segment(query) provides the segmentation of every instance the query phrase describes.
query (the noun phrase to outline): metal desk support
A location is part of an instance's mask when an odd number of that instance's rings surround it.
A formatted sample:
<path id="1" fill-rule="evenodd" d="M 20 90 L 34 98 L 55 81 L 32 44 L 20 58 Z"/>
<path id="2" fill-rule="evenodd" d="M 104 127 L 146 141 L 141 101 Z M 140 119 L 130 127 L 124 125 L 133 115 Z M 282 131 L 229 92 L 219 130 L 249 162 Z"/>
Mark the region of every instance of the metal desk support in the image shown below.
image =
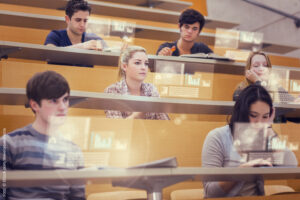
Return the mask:
<path id="1" fill-rule="evenodd" d="M 143 177 L 121 181 L 113 181 L 112 184 L 114 186 L 118 186 L 125 187 L 129 188 L 142 189 L 147 191 L 147 199 L 150 200 L 162 200 L 162 192 L 163 188 L 164 188 L 177 183 L 188 180 L 193 178 L 193 176 L 163 176 L 161 177 Z"/>

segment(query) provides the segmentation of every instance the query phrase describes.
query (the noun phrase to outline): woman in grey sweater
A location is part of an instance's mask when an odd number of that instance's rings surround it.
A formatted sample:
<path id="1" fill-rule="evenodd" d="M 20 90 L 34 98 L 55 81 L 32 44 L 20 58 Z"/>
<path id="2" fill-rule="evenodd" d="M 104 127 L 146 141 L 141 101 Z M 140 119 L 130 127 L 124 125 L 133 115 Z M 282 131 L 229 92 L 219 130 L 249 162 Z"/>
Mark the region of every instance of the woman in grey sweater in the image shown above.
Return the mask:
<path id="1" fill-rule="evenodd" d="M 271 124 L 274 118 L 275 112 L 270 95 L 261 85 L 250 85 L 241 92 L 235 104 L 229 124 L 223 127 L 217 128 L 211 131 L 207 136 L 204 143 L 202 153 L 202 167 L 247 167 L 268 166 L 272 166 L 271 162 L 262 158 L 249 161 L 245 161 L 240 153 L 234 145 L 234 134 L 238 134 L 234 130 L 236 122 L 264 123 Z M 264 184 L 263 179 L 259 178 L 252 182 L 247 182 L 243 181 L 233 182 L 226 181 L 222 182 L 204 182 L 205 198 L 242 196 L 247 196 L 264 195 Z M 297 166 L 298 163 L 293 152 L 287 149 L 282 150 L 283 159 L 282 164 L 290 166 Z M 273 134 L 271 138 L 277 138 L 276 133 L 272 129 L 268 129 L 268 133 Z"/>

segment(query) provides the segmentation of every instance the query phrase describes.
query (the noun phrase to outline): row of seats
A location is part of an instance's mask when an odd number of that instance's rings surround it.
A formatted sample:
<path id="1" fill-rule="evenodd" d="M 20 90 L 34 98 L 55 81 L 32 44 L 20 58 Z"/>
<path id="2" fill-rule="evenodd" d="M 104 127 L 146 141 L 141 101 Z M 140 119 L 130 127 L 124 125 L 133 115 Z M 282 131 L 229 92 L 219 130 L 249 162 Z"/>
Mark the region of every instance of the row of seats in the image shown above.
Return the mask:
<path id="1" fill-rule="evenodd" d="M 113 200 L 128 200 L 147 199 L 147 193 L 144 191 L 137 190 L 135 191 L 127 191 L 111 192 L 107 192 L 90 194 L 87 199 L 88 200 L 108 200 L 106 199 Z M 170 193 L 171 200 L 195 200 L 204 199 L 204 193 L 203 189 L 184 189 L 180 190 L 176 190 Z M 294 189 L 288 186 L 284 185 L 266 185 L 265 188 L 265 194 L 266 196 L 283 194 L 290 193 L 294 193 L 295 191 Z"/>

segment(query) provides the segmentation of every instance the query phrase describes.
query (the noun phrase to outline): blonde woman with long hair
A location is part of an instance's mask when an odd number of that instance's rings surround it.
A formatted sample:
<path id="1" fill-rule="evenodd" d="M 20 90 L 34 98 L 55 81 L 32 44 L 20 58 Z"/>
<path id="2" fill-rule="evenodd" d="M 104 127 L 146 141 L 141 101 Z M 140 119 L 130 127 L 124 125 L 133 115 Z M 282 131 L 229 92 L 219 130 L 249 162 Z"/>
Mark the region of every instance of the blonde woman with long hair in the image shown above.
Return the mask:
<path id="1" fill-rule="evenodd" d="M 105 89 L 105 93 L 112 93 L 126 95 L 144 96 L 155 97 L 159 97 L 159 94 L 155 86 L 149 83 L 143 83 L 147 76 L 149 63 L 148 58 L 146 51 L 143 47 L 137 46 L 129 46 L 123 50 L 120 56 L 119 63 L 119 82 L 112 85 Z M 107 110 L 105 113 L 108 118 L 116 118 L 139 119 L 148 119 L 169 120 L 168 114 L 162 113 L 152 113 L 132 112 L 128 112 Z"/>

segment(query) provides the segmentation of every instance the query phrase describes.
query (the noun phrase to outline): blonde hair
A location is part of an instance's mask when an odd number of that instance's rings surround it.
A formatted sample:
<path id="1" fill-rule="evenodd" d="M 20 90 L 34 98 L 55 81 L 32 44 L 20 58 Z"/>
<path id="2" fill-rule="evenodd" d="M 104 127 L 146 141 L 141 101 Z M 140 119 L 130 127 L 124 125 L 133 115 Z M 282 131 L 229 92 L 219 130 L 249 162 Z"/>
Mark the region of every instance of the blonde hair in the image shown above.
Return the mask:
<path id="1" fill-rule="evenodd" d="M 145 52 L 143 53 L 147 54 L 146 49 L 140 46 L 129 46 L 121 52 L 119 59 L 119 63 L 118 67 L 119 69 L 118 76 L 118 80 L 120 80 L 125 77 L 126 74 L 122 67 L 123 64 L 128 64 L 129 59 L 131 59 L 136 52 Z"/>
<path id="2" fill-rule="evenodd" d="M 252 58 L 256 55 L 263 55 L 266 59 L 267 63 L 267 67 L 269 68 L 273 68 L 272 67 L 269 57 L 264 53 L 259 51 L 255 52 L 251 52 L 248 58 L 246 64 L 245 71 L 246 73 L 246 71 L 251 69 L 252 62 Z M 237 86 L 238 87 L 236 88 L 243 89 L 252 84 L 253 84 L 252 82 L 245 77 L 243 81 Z"/>

